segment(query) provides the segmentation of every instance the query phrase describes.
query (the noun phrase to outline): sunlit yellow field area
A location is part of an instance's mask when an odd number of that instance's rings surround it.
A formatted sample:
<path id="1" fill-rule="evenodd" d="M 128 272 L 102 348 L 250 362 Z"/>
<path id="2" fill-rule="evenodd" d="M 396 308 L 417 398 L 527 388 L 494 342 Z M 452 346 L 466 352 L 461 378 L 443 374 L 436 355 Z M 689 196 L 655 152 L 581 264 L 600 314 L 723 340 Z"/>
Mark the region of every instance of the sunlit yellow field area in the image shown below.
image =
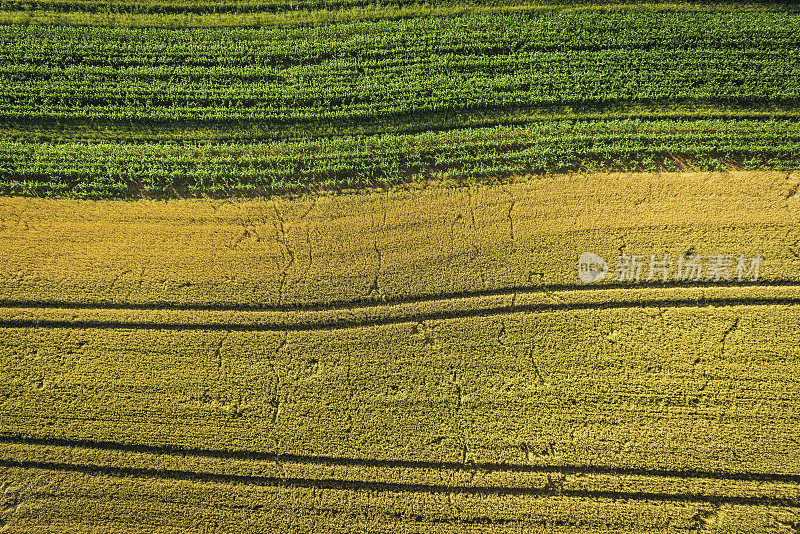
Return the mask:
<path id="1" fill-rule="evenodd" d="M 800 350 L 800 173 L 744 172 L 556 175 L 493 186 L 447 189 L 435 187 L 356 194 L 258 200 L 87 201 L 0 197 L 0 523 L 6 532 L 680 532 L 792 531 L 800 526 Z M 579 259 L 585 251 L 606 261 L 607 272 L 593 281 L 582 280 Z"/>

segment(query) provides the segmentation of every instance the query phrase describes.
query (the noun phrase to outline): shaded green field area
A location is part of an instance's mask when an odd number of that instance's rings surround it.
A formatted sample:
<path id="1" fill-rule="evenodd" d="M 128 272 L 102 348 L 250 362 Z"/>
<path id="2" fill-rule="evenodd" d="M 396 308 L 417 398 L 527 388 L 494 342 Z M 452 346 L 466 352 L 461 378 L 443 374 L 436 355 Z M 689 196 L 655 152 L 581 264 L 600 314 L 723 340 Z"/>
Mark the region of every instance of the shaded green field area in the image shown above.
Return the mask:
<path id="1" fill-rule="evenodd" d="M 88 118 L 134 120 L 253 119 L 277 124 L 326 120 L 361 120 L 417 113 L 470 112 L 500 108 L 634 104 L 658 105 L 660 101 L 708 104 L 778 104 L 795 109 L 797 94 L 798 15 L 778 12 L 694 13 L 595 13 L 464 16 L 453 19 L 423 18 L 399 21 L 330 24 L 308 28 L 171 30 L 110 28 L 2 26 L 4 49 L 2 117 L 19 120 Z"/>
<path id="2" fill-rule="evenodd" d="M 1 0 L 0 10 L 12 12 L 40 12 L 45 11 L 98 13 L 155 13 L 159 14 L 180 13 L 283 13 L 297 11 L 344 11 L 350 8 L 372 9 L 377 13 L 387 14 L 404 8 L 417 10 L 421 13 L 427 8 L 451 8 L 458 7 L 478 12 L 482 8 L 497 8 L 554 11 L 581 9 L 660 10 L 673 10 L 780 9 L 791 10 L 794 2 L 778 0 L 714 0 L 658 2 L 643 2 L 632 0 L 494 0 L 480 2 L 459 0 L 431 0 L 427 2 L 416 0 L 386 0 L 378 3 L 365 0 L 298 0 L 291 2 L 284 0 L 204 0 L 189 3 L 184 0 L 153 0 L 142 2 L 123 0 L 111 2 L 107 0 Z"/>
<path id="3" fill-rule="evenodd" d="M 630 171 L 722 170 L 770 168 L 790 171 L 800 165 L 800 123 L 789 120 L 658 120 L 544 121 L 527 126 L 463 129 L 407 135 L 352 136 L 300 141 L 205 143 L 187 147 L 184 143 L 58 142 L 0 141 L 0 192 L 11 195 L 70 196 L 81 198 L 190 197 L 212 196 L 217 198 L 343 190 L 437 181 L 457 186 L 474 182 L 495 183 L 527 175 L 624 169 Z"/>
<path id="4" fill-rule="evenodd" d="M 363 21 L 398 20 L 429 17 L 456 17 L 498 14 L 564 12 L 588 12 L 603 13 L 636 12 L 658 13 L 673 12 L 722 12 L 761 11 L 798 12 L 798 6 L 792 0 L 748 0 L 640 2 L 633 0 L 553 1 L 495 0 L 484 2 L 449 0 L 387 0 L 380 2 L 361 0 L 207 0 L 189 3 L 185 0 L 158 0 L 145 2 L 96 0 L 2 0 L 0 4 L 0 24 L 153 28 L 252 28 L 297 27 Z"/>
<path id="5" fill-rule="evenodd" d="M 465 183 L 509 180 L 512 176 L 585 170 L 760 169 L 798 169 L 797 125 L 800 97 L 800 15 L 778 4 L 759 4 L 751 9 L 732 9 L 709 4 L 649 10 L 626 3 L 607 13 L 560 5 L 520 12 L 482 12 L 479 6 L 463 5 L 457 14 L 248 27 L 173 28 L 76 25 L 69 23 L 0 25 L 0 194 L 102 198 L 259 196 L 428 182 Z M 129 16 L 167 17 L 154 13 Z"/>

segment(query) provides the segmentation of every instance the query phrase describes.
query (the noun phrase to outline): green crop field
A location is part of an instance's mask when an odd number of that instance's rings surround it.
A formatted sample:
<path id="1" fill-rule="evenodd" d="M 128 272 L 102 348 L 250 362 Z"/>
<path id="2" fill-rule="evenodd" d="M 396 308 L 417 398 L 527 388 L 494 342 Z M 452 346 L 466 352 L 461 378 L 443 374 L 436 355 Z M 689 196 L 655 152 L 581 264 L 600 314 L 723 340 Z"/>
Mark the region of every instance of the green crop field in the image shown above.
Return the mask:
<path id="1" fill-rule="evenodd" d="M 385 0 L 0 0 L 0 533 L 445 533 L 800 532 L 800 6 L 790 1 Z"/>
<path id="2" fill-rule="evenodd" d="M 0 10 L 0 194 L 90 198 L 245 197 L 382 187 L 411 183 L 505 182 L 531 174 L 613 170 L 644 171 L 769 169 L 788 170 L 799 167 L 800 11 L 792 2 L 645 3 L 504 1 L 474 4 L 450 2 L 368 4 L 357 0 L 330 2 L 149 2 L 61 1 L 23 2 L 2 0 Z"/>

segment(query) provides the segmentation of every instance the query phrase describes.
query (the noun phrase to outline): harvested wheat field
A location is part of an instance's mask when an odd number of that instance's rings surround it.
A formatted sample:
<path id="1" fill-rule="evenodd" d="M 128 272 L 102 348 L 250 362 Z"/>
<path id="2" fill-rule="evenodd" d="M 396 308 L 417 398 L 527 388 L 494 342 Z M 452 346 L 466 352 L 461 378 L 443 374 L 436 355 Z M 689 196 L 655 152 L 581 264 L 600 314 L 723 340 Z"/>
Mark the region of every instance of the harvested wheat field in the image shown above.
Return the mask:
<path id="1" fill-rule="evenodd" d="M 99 201 L 6 197 L 0 203 L 0 466 L 3 532 L 681 532 L 796 531 L 800 522 L 800 305 L 800 173 L 743 172 L 557 175 L 493 187 L 444 188 L 266 200 Z M 592 252 L 594 282 L 581 278 L 580 256 Z"/>

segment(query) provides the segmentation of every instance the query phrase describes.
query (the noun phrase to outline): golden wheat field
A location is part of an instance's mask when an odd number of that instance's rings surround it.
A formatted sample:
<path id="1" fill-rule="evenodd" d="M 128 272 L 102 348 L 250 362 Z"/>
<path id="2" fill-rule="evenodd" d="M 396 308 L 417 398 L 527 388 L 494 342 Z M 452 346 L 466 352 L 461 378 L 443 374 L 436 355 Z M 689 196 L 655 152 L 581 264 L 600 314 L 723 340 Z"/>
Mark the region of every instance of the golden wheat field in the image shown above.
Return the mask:
<path id="1" fill-rule="evenodd" d="M 743 172 L 559 175 L 502 185 L 452 189 L 435 188 L 267 200 L 94 201 L 0 197 L 0 528 L 4 532 L 51 533 L 60 532 L 797 532 L 800 526 L 800 173 Z M 608 272 L 591 283 L 580 278 L 579 257 L 586 251 L 606 260 Z"/>

